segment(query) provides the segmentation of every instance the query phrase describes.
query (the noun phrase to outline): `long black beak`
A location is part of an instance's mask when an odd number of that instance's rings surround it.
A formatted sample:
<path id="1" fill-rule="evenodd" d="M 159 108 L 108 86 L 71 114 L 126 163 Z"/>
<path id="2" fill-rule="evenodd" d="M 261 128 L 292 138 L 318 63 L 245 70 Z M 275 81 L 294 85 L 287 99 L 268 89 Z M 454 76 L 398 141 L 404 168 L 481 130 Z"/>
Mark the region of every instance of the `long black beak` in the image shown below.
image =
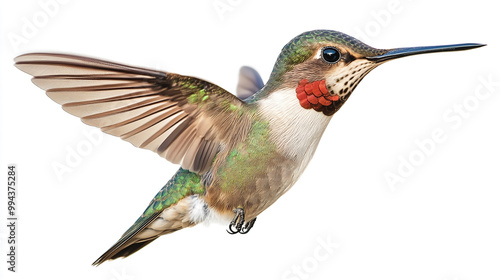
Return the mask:
<path id="1" fill-rule="evenodd" d="M 394 59 L 408 56 L 420 54 L 440 52 L 459 51 L 472 49 L 484 46 L 486 45 L 484 44 L 467 43 L 467 44 L 444 45 L 438 46 L 411 47 L 407 48 L 397 48 L 388 50 L 385 54 L 369 57 L 366 59 L 376 62 L 383 62 Z"/>

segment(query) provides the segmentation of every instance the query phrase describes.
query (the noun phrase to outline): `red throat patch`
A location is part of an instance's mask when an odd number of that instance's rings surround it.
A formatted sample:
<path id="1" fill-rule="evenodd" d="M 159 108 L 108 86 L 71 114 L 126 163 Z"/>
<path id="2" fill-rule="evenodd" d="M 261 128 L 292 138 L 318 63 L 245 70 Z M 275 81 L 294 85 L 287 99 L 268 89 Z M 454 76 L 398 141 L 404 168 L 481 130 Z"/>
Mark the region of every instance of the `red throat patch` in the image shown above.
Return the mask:
<path id="1" fill-rule="evenodd" d="M 321 80 L 310 82 L 306 79 L 302 79 L 299 83 L 296 89 L 297 97 L 299 100 L 301 106 L 306 109 L 313 109 L 319 112 L 323 111 L 324 107 L 330 106 L 334 102 L 339 100 L 339 95 L 331 95 L 326 86 L 325 80 Z"/>

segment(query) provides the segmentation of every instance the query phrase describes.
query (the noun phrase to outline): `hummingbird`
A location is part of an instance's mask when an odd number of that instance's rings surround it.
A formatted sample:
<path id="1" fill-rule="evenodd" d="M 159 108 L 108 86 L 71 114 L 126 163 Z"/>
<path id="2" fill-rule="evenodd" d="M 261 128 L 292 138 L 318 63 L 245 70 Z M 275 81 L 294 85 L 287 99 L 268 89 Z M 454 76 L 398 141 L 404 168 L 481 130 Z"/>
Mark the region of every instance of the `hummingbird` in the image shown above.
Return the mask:
<path id="1" fill-rule="evenodd" d="M 18 56 L 15 60 L 16 67 L 33 76 L 32 81 L 67 112 L 80 118 L 86 124 L 100 128 L 105 133 L 120 137 L 138 147 L 150 150 L 174 164 L 180 164 L 180 168 L 151 201 L 143 213 L 115 244 L 92 264 L 99 265 L 106 261 L 129 256 L 163 235 L 212 220 L 225 221 L 230 234 L 246 234 L 254 226 L 257 216 L 270 206 L 296 183 L 313 156 L 321 138 L 332 117 L 343 105 L 363 78 L 373 69 L 390 60 L 413 55 L 440 52 L 467 50 L 484 46 L 474 43 L 434 46 L 386 49 L 374 48 L 346 34 L 330 30 L 313 30 L 298 35 L 285 45 L 278 57 L 267 83 L 263 83 L 258 73 L 251 68 L 243 68 L 240 74 L 239 97 L 212 83 L 195 77 L 125 65 L 81 56 L 47 53 L 31 53 Z"/>

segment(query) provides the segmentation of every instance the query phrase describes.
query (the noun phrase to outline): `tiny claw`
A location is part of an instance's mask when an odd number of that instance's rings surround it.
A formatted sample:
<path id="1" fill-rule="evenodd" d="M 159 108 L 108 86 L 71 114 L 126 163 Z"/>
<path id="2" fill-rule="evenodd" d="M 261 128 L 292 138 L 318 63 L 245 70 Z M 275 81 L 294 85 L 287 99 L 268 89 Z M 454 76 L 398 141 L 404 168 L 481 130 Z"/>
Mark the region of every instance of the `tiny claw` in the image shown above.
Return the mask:
<path id="1" fill-rule="evenodd" d="M 256 218 L 253 219 L 245 224 L 243 228 L 239 231 L 242 234 L 247 234 L 253 226 L 256 220 Z"/>
<path id="2" fill-rule="evenodd" d="M 244 223 L 244 219 L 239 219 L 238 223 L 236 224 L 236 228 L 238 231 L 242 231 L 241 230 L 243 227 Z"/>
<path id="3" fill-rule="evenodd" d="M 234 224 L 230 224 L 229 227 L 229 229 L 225 230 L 230 234 L 235 234 L 239 232 L 236 228 L 234 229 L 233 230 Z"/>
<path id="4" fill-rule="evenodd" d="M 226 231 L 230 234 L 237 234 L 235 233 L 247 234 L 254 225 L 256 218 L 255 218 L 250 221 L 245 223 L 245 211 L 241 208 L 237 208 L 233 210 L 235 214 L 234 218 L 230 221 L 229 227 Z"/>
<path id="5" fill-rule="evenodd" d="M 229 225 L 229 229 L 226 231 L 230 234 L 235 234 L 241 231 L 242 227 L 243 227 L 245 214 L 244 215 L 244 210 L 240 208 L 236 208 L 238 209 L 234 209 L 233 211 L 235 214 L 234 218 L 231 221 Z"/>

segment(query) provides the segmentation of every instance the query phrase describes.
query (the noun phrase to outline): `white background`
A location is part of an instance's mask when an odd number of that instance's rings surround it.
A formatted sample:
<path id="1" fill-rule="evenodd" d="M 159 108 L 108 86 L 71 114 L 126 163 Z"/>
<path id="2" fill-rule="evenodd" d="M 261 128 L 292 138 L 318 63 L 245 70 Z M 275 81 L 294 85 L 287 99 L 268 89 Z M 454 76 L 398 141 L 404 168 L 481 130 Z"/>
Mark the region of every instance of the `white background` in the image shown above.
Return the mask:
<path id="1" fill-rule="evenodd" d="M 500 279 L 500 161 L 500 73 L 498 67 L 498 9 L 493 1 L 420 1 L 398 0 L 354 1 L 256 1 L 237 0 L 177 1 L 39 1 L 2 1 L 1 90 L 1 245 L 0 270 L 2 279 L 291 279 L 328 279 L 441 280 Z M 384 48 L 474 42 L 487 43 L 488 47 L 464 52 L 414 56 L 385 64 L 368 75 L 339 113 L 334 116 L 309 167 L 294 188 L 260 216 L 251 234 L 230 236 L 225 231 L 226 225 L 196 226 L 159 239 L 129 258 L 106 263 L 96 268 L 90 264 L 113 244 L 144 210 L 150 200 L 179 167 L 153 154 L 108 135 L 91 145 L 85 134 L 95 131 L 62 110 L 30 81 L 30 77 L 13 67 L 13 58 L 21 53 L 46 51 L 78 54 L 134 65 L 200 77 L 234 92 L 239 66 L 254 66 L 266 80 L 282 47 L 294 36 L 311 29 L 333 29 L 353 35 L 376 47 Z M 8 272 L 6 266 L 6 170 L 9 163 L 16 163 L 18 170 L 18 273 Z M 55 164 L 64 164 L 71 151 L 86 145 L 88 153 L 59 180 L 53 168 Z M 423 157 L 416 143 L 430 137 L 437 128 L 446 138 Z M 413 154 L 413 172 L 397 172 L 403 160 L 410 160 Z M 390 172 L 405 180 L 391 187 L 383 176 Z M 494 81 L 489 91 L 480 80 Z M 465 103 L 464 118 L 455 112 Z M 334 243 L 327 249 L 321 244 Z M 474 93 L 482 93 L 480 101 Z"/>

